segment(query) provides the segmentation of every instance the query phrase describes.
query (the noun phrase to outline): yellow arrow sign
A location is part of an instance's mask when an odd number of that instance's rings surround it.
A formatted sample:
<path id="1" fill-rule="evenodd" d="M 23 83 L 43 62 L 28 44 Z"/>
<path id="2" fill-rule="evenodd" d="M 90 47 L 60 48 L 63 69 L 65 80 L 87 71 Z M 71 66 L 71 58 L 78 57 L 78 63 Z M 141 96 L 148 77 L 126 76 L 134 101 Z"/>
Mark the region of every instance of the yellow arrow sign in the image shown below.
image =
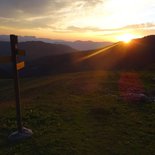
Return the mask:
<path id="1" fill-rule="evenodd" d="M 19 70 L 23 68 L 24 68 L 25 64 L 24 60 L 23 62 L 20 62 L 16 64 L 17 66 L 17 70 Z"/>
<path id="2" fill-rule="evenodd" d="M 12 57 L 10 56 L 0 56 L 0 63 L 4 64 L 2 63 L 8 63 L 12 62 Z"/>

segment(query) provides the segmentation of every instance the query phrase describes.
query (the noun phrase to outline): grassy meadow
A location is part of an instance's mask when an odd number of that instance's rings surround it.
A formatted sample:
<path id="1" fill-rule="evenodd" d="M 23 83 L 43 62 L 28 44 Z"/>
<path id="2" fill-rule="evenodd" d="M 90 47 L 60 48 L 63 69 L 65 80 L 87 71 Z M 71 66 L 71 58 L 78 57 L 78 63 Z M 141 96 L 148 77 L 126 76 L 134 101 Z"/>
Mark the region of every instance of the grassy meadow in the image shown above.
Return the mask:
<path id="1" fill-rule="evenodd" d="M 20 80 L 21 88 L 21 96 L 23 119 L 24 126 L 32 129 L 34 133 L 31 139 L 16 143 L 12 143 L 8 142 L 7 138 L 9 134 L 16 130 L 16 120 L 13 83 L 13 79 L 0 79 L 0 155 L 141 155 L 151 155 L 155 154 L 155 102 L 143 103 L 133 103 L 123 100 L 120 96 L 119 82 L 121 77 L 122 72 L 102 71 L 95 71 L 91 72 L 70 73 L 58 75 L 34 78 L 26 78 Z M 144 90 L 148 92 L 151 90 L 155 89 L 155 84 L 152 80 L 155 76 L 155 72 L 136 72 Z M 122 73 L 129 76 L 133 73 Z"/>

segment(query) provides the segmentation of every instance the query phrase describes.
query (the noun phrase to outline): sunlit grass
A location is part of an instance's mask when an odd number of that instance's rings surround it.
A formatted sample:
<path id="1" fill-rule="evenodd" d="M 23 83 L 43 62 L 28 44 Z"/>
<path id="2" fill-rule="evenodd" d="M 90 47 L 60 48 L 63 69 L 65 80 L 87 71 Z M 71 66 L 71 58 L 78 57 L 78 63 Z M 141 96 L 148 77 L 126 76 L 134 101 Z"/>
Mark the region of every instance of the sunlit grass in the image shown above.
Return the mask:
<path id="1" fill-rule="evenodd" d="M 112 154 L 153 154 L 155 151 L 155 147 L 154 143 L 155 135 L 154 129 L 155 125 L 155 116 L 154 112 L 155 108 L 155 103 L 141 104 L 130 104 L 125 102 L 120 99 L 119 94 L 118 82 L 120 78 L 120 72 L 85 72 L 81 73 L 65 74 L 57 76 L 52 76 L 40 78 L 26 79 L 21 79 L 21 89 L 23 120 L 25 126 L 30 128 L 33 130 L 34 134 L 31 139 L 15 144 L 11 144 L 7 141 L 7 137 L 12 131 L 16 130 L 15 115 L 15 109 L 14 98 L 12 94 L 13 90 L 13 86 L 11 80 L 0 80 L 1 87 L 0 89 L 3 90 L 0 95 L 3 100 L 0 105 L 0 155 L 8 155 L 12 154 L 25 155 L 34 155 L 55 154 L 60 155 L 64 154 L 69 155 L 77 154 L 78 155 L 87 154 L 91 155 Z M 142 79 L 147 89 L 152 88 L 147 86 L 152 84 L 149 79 L 155 76 L 153 73 L 150 74 L 146 72 L 138 73 Z"/>

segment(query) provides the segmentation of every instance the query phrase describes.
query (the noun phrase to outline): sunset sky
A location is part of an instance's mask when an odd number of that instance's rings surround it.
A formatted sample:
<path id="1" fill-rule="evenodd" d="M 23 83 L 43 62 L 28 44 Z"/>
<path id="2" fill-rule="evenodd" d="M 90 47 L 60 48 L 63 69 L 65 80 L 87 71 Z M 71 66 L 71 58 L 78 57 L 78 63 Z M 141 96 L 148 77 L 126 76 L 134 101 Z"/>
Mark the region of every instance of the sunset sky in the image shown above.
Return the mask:
<path id="1" fill-rule="evenodd" d="M 53 39 L 74 40 L 82 40 L 105 41 L 118 41 L 121 36 L 125 34 L 130 34 L 134 37 L 142 37 L 146 35 L 155 34 L 155 0 L 0 0 L 0 34 L 14 34 L 26 36 L 33 36 Z"/>

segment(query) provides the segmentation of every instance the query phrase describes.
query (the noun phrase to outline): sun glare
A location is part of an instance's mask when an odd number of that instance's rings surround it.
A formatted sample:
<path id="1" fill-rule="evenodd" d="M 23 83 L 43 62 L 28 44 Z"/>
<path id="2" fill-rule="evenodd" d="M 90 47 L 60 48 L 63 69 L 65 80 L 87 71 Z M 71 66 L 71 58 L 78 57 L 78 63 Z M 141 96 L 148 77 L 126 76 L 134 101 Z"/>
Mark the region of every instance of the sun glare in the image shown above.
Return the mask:
<path id="1" fill-rule="evenodd" d="M 128 43 L 133 39 L 137 37 L 132 34 L 125 34 L 118 37 L 118 39 L 119 41 L 123 41 L 124 43 Z"/>

